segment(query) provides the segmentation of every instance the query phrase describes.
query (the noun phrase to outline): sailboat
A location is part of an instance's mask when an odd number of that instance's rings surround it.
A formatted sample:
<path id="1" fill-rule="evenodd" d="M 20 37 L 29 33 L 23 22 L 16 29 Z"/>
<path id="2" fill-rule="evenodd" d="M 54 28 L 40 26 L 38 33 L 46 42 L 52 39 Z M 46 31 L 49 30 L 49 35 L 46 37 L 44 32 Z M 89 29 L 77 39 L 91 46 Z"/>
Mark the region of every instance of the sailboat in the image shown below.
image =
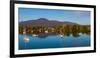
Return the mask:
<path id="1" fill-rule="evenodd" d="M 26 42 L 26 43 L 30 41 L 29 37 L 25 36 L 24 38 L 24 42 Z"/>
<path id="2" fill-rule="evenodd" d="M 26 34 L 26 30 L 24 28 L 23 33 L 24 34 Z"/>
<path id="3" fill-rule="evenodd" d="M 25 35 L 24 40 L 24 42 L 29 42 L 30 39 L 29 38 L 26 34 L 26 30 L 24 28 L 23 33 Z"/>

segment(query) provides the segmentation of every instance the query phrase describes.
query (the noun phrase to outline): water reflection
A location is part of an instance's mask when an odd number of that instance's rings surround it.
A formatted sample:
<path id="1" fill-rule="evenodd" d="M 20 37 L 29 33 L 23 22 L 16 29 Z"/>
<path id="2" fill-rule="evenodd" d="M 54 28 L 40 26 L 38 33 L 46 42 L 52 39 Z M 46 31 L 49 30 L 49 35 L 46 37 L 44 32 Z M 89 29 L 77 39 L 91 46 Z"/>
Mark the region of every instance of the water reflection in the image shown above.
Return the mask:
<path id="1" fill-rule="evenodd" d="M 40 38 L 44 38 L 44 39 L 49 36 L 57 36 L 58 35 L 60 37 L 68 36 L 72 35 L 74 37 L 79 37 L 81 35 L 79 34 L 83 34 L 90 35 L 90 32 L 85 32 L 87 33 L 83 32 L 85 33 L 80 32 L 82 33 L 77 33 L 73 32 L 74 33 L 58 33 L 60 34 L 54 33 L 40 33 L 36 35 L 33 36 L 32 34 L 33 37 L 36 36 Z"/>
<path id="2" fill-rule="evenodd" d="M 83 32 L 84 33 L 80 32 L 82 33 L 74 32 L 72 33 L 63 33 L 59 34 L 55 33 L 42 33 L 36 34 L 32 34 L 28 35 L 30 34 L 24 36 L 24 42 L 27 43 L 31 40 L 30 39 L 29 36 L 34 37 L 32 38 L 37 37 L 40 39 L 47 39 L 48 36 L 58 36 L 63 39 L 66 37 L 67 37 L 71 36 L 76 38 L 81 36 L 81 35 L 85 34 L 89 36 L 90 34 L 90 32 L 85 32 L 87 33 Z"/>
<path id="3" fill-rule="evenodd" d="M 82 47 L 86 46 L 90 46 L 90 36 L 88 32 L 88 36 L 86 33 L 79 33 L 75 34 L 73 33 L 72 35 L 72 33 L 64 35 L 65 34 L 61 34 L 49 33 L 42 33 L 40 34 L 33 34 L 35 35 L 32 34 L 28 35 L 30 34 L 26 35 L 20 34 L 19 37 L 19 49 L 34 49 L 49 48 L 53 48 L 68 47 L 81 47 L 84 46 Z"/>

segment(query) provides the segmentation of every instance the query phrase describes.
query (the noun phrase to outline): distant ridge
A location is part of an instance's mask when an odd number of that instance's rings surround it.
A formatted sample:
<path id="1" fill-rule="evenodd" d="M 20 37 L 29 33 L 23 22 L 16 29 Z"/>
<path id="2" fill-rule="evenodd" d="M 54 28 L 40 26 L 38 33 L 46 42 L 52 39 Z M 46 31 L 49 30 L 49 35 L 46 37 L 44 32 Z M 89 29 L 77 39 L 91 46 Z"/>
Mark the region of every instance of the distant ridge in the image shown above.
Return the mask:
<path id="1" fill-rule="evenodd" d="M 78 23 L 68 22 L 67 21 L 63 22 L 53 20 L 49 20 L 45 18 L 40 18 L 36 20 L 31 20 L 20 22 L 19 23 L 20 26 L 32 25 L 33 26 L 43 26 L 52 27 L 62 25 L 64 24 L 69 25 L 74 25 Z"/>

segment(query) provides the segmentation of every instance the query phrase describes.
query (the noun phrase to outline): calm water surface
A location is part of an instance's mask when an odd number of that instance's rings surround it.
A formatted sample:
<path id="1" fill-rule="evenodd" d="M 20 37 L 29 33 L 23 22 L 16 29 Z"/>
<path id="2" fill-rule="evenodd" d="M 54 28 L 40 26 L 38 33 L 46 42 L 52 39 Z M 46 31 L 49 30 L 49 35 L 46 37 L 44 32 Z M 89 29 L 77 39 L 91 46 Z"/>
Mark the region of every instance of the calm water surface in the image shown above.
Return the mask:
<path id="1" fill-rule="evenodd" d="M 61 37 L 58 35 L 52 35 L 45 37 L 41 37 L 29 35 L 26 35 L 28 36 L 20 34 L 19 37 L 19 50 L 28 49 L 38 49 L 51 48 L 62 48 L 67 47 L 65 48 L 76 47 L 83 47 L 90 46 L 90 35 L 83 34 L 79 34 L 81 35 L 77 37 L 71 36 L 73 35 Z M 27 39 L 29 40 L 25 41 L 25 37 L 29 38 Z"/>

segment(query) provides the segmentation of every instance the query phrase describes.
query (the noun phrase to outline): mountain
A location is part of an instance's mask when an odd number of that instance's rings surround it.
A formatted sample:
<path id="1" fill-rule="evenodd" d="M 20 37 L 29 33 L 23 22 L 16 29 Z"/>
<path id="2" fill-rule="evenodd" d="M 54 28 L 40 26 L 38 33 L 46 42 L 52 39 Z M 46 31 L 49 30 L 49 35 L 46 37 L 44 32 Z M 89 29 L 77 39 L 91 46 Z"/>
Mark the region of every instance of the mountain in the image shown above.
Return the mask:
<path id="1" fill-rule="evenodd" d="M 78 23 L 69 22 L 65 21 L 67 22 L 62 22 L 53 20 L 49 20 L 45 18 L 40 18 L 36 20 L 31 20 L 20 22 L 19 23 L 20 26 L 32 25 L 33 26 L 45 26 L 50 27 L 64 25 L 62 24 L 73 25 Z"/>

